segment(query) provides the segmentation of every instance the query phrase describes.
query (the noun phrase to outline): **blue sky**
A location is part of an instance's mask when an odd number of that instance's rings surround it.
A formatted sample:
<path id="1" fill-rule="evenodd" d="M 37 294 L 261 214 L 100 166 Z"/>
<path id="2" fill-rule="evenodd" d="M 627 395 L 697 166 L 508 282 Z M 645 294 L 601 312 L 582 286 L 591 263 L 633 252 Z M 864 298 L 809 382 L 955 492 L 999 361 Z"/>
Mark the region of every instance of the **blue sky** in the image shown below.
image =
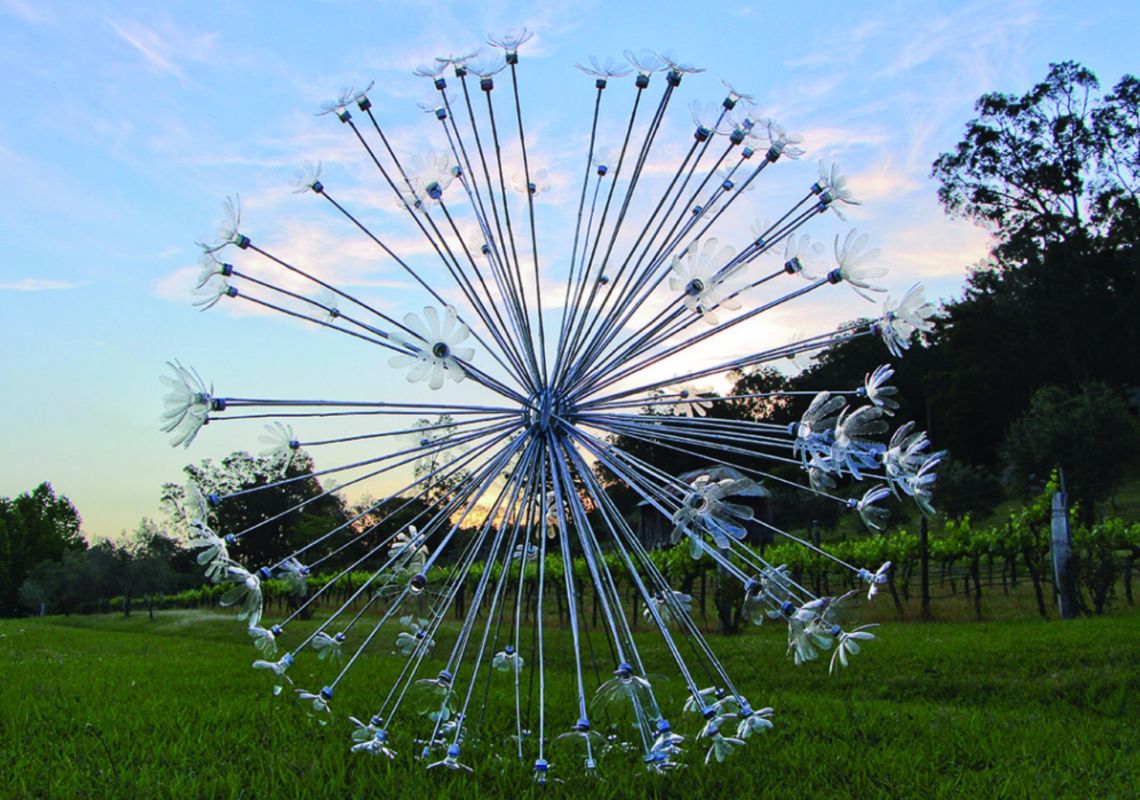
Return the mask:
<path id="1" fill-rule="evenodd" d="M 937 298 L 957 293 L 968 265 L 986 253 L 986 233 L 941 214 L 928 173 L 931 160 L 956 142 L 979 94 L 992 90 L 1020 92 L 1044 76 L 1049 62 L 1073 58 L 1092 68 L 1106 85 L 1137 69 L 1134 45 L 1140 10 L 1135 2 L 837 3 L 509 3 L 505 2 L 129 3 L 0 1 L 0 170 L 6 189 L 0 203 L 0 366 L 6 410 L 0 424 L 0 494 L 12 495 L 48 479 L 78 504 L 89 537 L 116 534 L 157 511 L 159 486 L 189 461 L 256 447 L 257 428 L 210 426 L 188 451 L 171 449 L 158 428 L 162 391 L 157 379 L 167 358 L 180 358 L 228 394 L 409 398 L 417 395 L 374 353 L 297 322 L 222 306 L 202 315 L 188 304 L 198 256 L 194 242 L 216 228 L 224 196 L 239 192 L 258 240 L 397 311 L 416 309 L 424 300 L 310 197 L 290 193 L 294 172 L 306 158 L 323 162 L 329 183 L 375 213 L 377 224 L 414 258 L 422 255 L 411 233 L 384 217 L 386 205 L 342 125 L 312 112 L 343 88 L 377 81 L 372 93 L 400 153 L 411 154 L 431 142 L 437 131 L 415 105 L 434 96 L 429 82 L 410 71 L 435 56 L 479 45 L 486 35 L 524 24 L 538 35 L 521 50 L 520 80 L 531 148 L 553 178 L 539 209 L 552 233 L 542 241 L 544 255 L 564 248 L 556 221 L 574 206 L 573 181 L 562 171 L 569 153 L 584 153 L 593 82 L 573 69 L 574 62 L 640 48 L 669 49 L 708 71 L 685 78 L 682 98 L 720 102 L 722 78 L 755 96 L 761 110 L 804 136 L 808 154 L 755 194 L 755 216 L 779 216 L 782 189 L 811 183 L 817 158 L 839 159 L 863 202 L 850 221 L 875 236 L 896 293 L 921 278 Z M 847 291 L 773 317 L 753 335 L 773 344 L 872 311 Z M 683 104 L 666 123 L 679 148 L 692 130 Z M 606 130 L 616 132 L 628 95 L 613 97 Z M 824 238 L 845 228 L 829 219 L 818 232 Z M 665 146 L 660 155 L 663 170 L 674 152 Z"/>

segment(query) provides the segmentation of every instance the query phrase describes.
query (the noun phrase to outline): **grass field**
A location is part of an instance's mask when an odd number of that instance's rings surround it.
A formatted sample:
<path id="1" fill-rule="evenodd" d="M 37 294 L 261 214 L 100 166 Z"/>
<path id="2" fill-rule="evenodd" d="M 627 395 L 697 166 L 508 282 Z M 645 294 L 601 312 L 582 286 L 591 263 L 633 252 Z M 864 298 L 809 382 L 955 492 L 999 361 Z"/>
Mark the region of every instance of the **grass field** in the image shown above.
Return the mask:
<path id="1" fill-rule="evenodd" d="M 689 768 L 664 778 L 645 773 L 633 754 L 614 752 L 603 757 L 597 779 L 581 777 L 576 756 L 552 754 L 553 773 L 567 782 L 538 788 L 503 740 L 486 738 L 469 760 L 477 766 L 475 775 L 426 773 L 395 725 L 396 762 L 348 753 L 349 715 L 368 715 L 395 660 L 382 656 L 365 660 L 333 700 L 334 724 L 319 728 L 285 697 L 272 697 L 263 676 L 249 670 L 254 650 L 234 619 L 212 612 L 164 612 L 152 623 L 143 616 L 0 621 L 0 792 L 6 797 L 298 797 L 518 797 L 589 792 L 591 800 L 614 797 L 1027 797 L 1136 798 L 1140 784 L 1140 614 L 1132 610 L 1101 618 L 1061 622 L 886 624 L 849 671 L 837 678 L 827 676 L 826 663 L 796 668 L 784 657 L 783 632 L 774 626 L 712 643 L 753 704 L 775 706 L 777 725 L 723 765 L 703 766 L 704 747 L 689 743 Z M 561 732 L 573 721 L 571 666 L 559 632 L 551 632 L 548 663 L 551 733 Z M 488 705 L 487 727 L 506 729 L 511 713 L 505 691 Z M 683 687 L 676 679 L 660 685 L 666 701 L 679 709 Z M 655 637 L 644 636 L 647 663 L 664 663 Z M 678 713 L 672 719 L 682 733 L 695 733 L 701 724 Z M 307 660 L 295 667 L 300 686 L 319 688 L 319 677 L 305 684 Z"/>

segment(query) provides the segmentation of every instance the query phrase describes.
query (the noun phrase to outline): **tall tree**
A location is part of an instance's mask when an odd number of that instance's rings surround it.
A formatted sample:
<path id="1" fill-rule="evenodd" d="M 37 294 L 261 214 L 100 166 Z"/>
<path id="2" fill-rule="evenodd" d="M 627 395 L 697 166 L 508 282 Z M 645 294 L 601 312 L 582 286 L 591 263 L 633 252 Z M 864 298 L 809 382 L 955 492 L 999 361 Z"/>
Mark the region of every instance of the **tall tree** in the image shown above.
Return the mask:
<path id="1" fill-rule="evenodd" d="M 81 518 L 75 507 L 67 497 L 56 494 L 51 484 L 45 481 L 31 491 L 23 493 L 13 498 L 0 498 L 0 609 L 0 613 L 13 614 L 19 611 L 19 588 L 37 564 L 44 561 L 60 561 L 66 551 L 85 549 L 86 545 L 81 535 Z"/>
<path id="2" fill-rule="evenodd" d="M 183 468 L 187 478 L 205 497 L 214 494 L 228 497 L 214 509 L 213 525 L 219 534 L 242 534 L 237 544 L 229 548 L 232 555 L 253 568 L 273 564 L 305 542 L 304 532 L 320 528 L 324 533 L 346 520 L 344 505 L 335 494 L 327 494 L 313 471 L 312 459 L 302 450 L 298 450 L 286 464 L 276 457 L 256 457 L 244 452 L 234 452 L 218 463 L 207 460 Z M 163 486 L 162 503 L 174 522 L 182 524 L 181 511 L 185 488 L 169 482 Z"/>

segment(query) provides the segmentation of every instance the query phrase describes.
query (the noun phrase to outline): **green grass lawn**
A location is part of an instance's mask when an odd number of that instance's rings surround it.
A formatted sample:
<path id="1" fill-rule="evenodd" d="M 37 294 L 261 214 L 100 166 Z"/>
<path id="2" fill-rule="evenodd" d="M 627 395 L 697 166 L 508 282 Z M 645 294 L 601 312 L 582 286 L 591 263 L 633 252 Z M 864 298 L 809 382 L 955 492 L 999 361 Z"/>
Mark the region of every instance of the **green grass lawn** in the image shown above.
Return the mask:
<path id="1" fill-rule="evenodd" d="M 151 623 L 143 616 L 0 621 L 0 793 L 5 797 L 337 797 L 509 797 L 589 792 L 591 800 L 613 797 L 992 797 L 1137 797 L 1140 780 L 1140 663 L 1140 614 L 1132 610 L 1101 618 L 1062 622 L 888 624 L 841 677 L 828 677 L 825 662 L 796 669 L 784 656 L 783 630 L 773 625 L 732 638 L 713 637 L 713 646 L 754 706 L 774 705 L 777 725 L 723 764 L 705 768 L 701 743 L 689 742 L 689 768 L 666 777 L 647 774 L 633 754 L 611 752 L 602 757 L 598 778 L 581 777 L 576 755 L 552 753 L 553 773 L 566 783 L 536 788 L 528 765 L 519 765 L 507 740 L 490 734 L 471 745 L 475 775 L 427 773 L 398 723 L 392 730 L 400 757 L 393 762 L 348 752 L 349 714 L 365 716 L 383 694 L 396 659 L 381 654 L 363 659 L 333 700 L 334 724 L 320 728 L 286 697 L 272 697 L 264 676 L 248 669 L 255 654 L 239 623 L 217 612 L 166 611 Z M 549 725 L 555 734 L 575 719 L 568 637 L 556 630 L 549 636 Z M 675 726 L 685 735 L 699 731 L 700 722 L 679 713 L 684 686 L 675 678 L 659 685 Z M 501 694 L 493 685 L 484 729 L 505 730 L 513 719 L 504 676 Z M 671 675 L 656 637 L 643 635 L 646 661 Z M 298 684 L 315 690 L 322 682 L 306 659 L 295 667 Z"/>

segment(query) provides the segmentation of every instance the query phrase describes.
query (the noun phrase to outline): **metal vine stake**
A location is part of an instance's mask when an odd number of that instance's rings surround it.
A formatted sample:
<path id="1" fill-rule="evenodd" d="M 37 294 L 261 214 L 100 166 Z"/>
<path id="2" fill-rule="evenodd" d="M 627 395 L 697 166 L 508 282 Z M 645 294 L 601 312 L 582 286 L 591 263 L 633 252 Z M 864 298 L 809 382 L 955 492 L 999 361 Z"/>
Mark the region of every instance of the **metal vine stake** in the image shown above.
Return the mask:
<path id="1" fill-rule="evenodd" d="M 691 597 L 673 589 L 603 485 L 606 473 L 672 524 L 670 538 L 744 588 L 746 619 L 786 623 L 790 655 L 798 665 L 830 650 L 833 670 L 875 637 L 867 627 L 845 630 L 836 618 L 844 597 L 817 596 L 744 541 L 754 510 L 739 499 L 762 494 L 764 481 L 791 485 L 854 511 L 873 529 L 885 524 L 884 500 L 906 494 L 927 511 L 940 454 L 907 422 L 882 442 L 897 405 L 890 365 L 875 370 L 862 386 L 817 394 L 800 421 L 789 425 L 711 415 L 714 407 L 758 398 L 757 394 L 716 395 L 701 382 L 785 359 L 798 360 L 850 338 L 878 334 L 895 357 L 933 323 L 920 285 L 884 305 L 878 318 L 695 368 L 682 356 L 706 340 L 728 341 L 740 324 L 844 282 L 865 298 L 884 291 L 867 235 L 852 231 L 834 242 L 834 264 L 802 228 L 819 215 L 859 203 L 837 165 L 826 166 L 784 213 L 742 235 L 725 213 L 769 171 L 803 154 L 799 138 L 755 112 L 751 97 L 729 87 L 719 104 L 692 103 L 693 134 L 663 188 L 646 174 L 685 76 L 702 71 L 668 54 L 626 52 L 626 62 L 592 59 L 577 68 L 592 77 L 595 96 L 577 203 L 569 259 L 544 262 L 555 284 L 544 284 L 534 200 L 548 180 L 529 154 L 518 81 L 524 30 L 489 39 L 495 57 L 459 53 L 417 70 L 438 92 L 430 111 L 448 146 L 412 159 L 398 158 L 367 91 L 348 92 L 324 108 L 363 149 L 365 166 L 395 198 L 395 211 L 428 246 L 431 260 L 404 258 L 308 164 L 296 187 L 337 214 L 422 292 L 427 306 L 396 318 L 260 244 L 243 229 L 238 199 L 226 201 L 227 221 L 204 251 L 196 304 L 205 309 L 227 298 L 280 312 L 381 350 L 390 368 L 446 399 L 436 402 L 238 397 L 218 394 L 194 370 L 172 361 L 163 426 L 175 445 L 189 446 L 208 421 L 271 420 L 262 439 L 284 468 L 299 448 L 313 451 L 350 441 L 374 443 L 375 455 L 314 473 L 342 481 L 289 511 L 374 477 L 414 472 L 416 477 L 352 518 L 270 563 L 241 565 L 229 551 L 282 515 L 233 531 L 214 531 L 215 509 L 236 498 L 309 478 L 308 473 L 229 493 L 186 491 L 185 516 L 209 579 L 228 587 L 220 603 L 237 609 L 260 656 L 252 666 L 271 675 L 280 693 L 297 658 L 325 661 L 332 677 L 318 691 L 292 690 L 314 716 L 327 721 L 336 689 L 365 654 L 400 663 L 369 714 L 353 721 L 352 751 L 392 757 L 408 747 L 431 768 L 465 769 L 485 703 L 513 703 L 514 726 L 498 733 L 540 782 L 548 779 L 552 745 L 592 771 L 609 751 L 635 751 L 651 771 L 675 769 L 689 739 L 706 752 L 705 763 L 720 762 L 773 724 L 771 708 L 756 708 L 743 696 L 690 615 Z M 544 612 L 559 580 L 567 603 L 576 703 L 548 706 Z M 649 625 L 659 633 L 689 698 L 681 709 L 665 709 L 637 642 L 619 582 L 633 587 Z M 706 469 L 675 477 L 618 445 L 644 443 L 707 460 Z M 352 571 L 369 575 L 308 634 L 291 636 L 293 625 Z M 291 614 L 273 622 L 263 619 L 263 581 L 282 578 L 298 595 Z M 606 644 L 592 645 L 571 563 L 577 558 L 595 595 Z M 860 569 L 768 523 L 761 524 L 853 572 L 873 597 L 890 568 Z M 629 102 L 628 121 L 611 137 L 598 127 L 602 107 Z M 328 420 L 360 422 L 358 435 L 322 438 L 319 427 Z M 757 467 L 791 463 L 803 468 L 802 486 Z M 475 586 L 461 623 L 444 623 L 469 580 Z M 838 497 L 837 480 L 870 482 L 861 498 Z M 612 659 L 602 679 L 591 679 L 593 655 Z M 674 727 L 678 710 L 696 715 L 685 736 Z M 650 379 L 673 363 L 675 378 Z M 565 566 L 552 578 L 551 558 Z"/>

